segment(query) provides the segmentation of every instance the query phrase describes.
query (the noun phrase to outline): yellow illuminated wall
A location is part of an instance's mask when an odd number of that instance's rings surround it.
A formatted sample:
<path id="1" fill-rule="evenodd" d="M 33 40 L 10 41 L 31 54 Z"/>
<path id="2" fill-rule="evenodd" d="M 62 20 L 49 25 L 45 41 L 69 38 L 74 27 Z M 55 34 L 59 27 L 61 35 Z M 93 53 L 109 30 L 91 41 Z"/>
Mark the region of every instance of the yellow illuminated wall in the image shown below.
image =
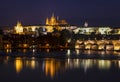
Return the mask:
<path id="1" fill-rule="evenodd" d="M 49 18 L 46 18 L 46 23 L 47 27 L 46 25 L 47 32 L 53 32 L 53 28 L 55 28 L 58 30 L 62 30 L 62 27 L 61 29 L 59 25 L 67 25 L 67 22 L 64 20 L 60 20 L 56 17 L 54 16 L 54 12 L 49 20 Z M 54 27 L 54 26 L 55 26 L 56 27 Z"/>
<path id="2" fill-rule="evenodd" d="M 53 16 L 55 15 L 53 13 L 52 16 L 49 20 L 47 17 L 46 21 L 46 25 L 59 25 L 57 23 L 57 19 Z"/>
<path id="3" fill-rule="evenodd" d="M 48 31 L 46 32 L 53 32 L 53 29 L 56 28 L 58 30 L 62 30 L 62 27 L 59 25 L 67 25 L 67 24 L 66 20 L 59 20 L 57 16 L 56 18 L 53 13 L 52 16 L 50 18 L 46 18 L 46 25 L 44 26 L 21 26 L 23 25 L 19 22 L 16 23 L 18 24 L 14 27 L 15 33 L 20 34 L 25 34 L 27 31 L 28 34 L 33 32 L 37 32 L 36 29 L 43 28 L 44 28 Z M 72 28 L 71 26 L 70 28 Z"/>
<path id="4" fill-rule="evenodd" d="M 23 32 L 23 27 L 21 23 L 19 21 L 15 27 L 15 32 L 18 34 L 22 34 Z"/>

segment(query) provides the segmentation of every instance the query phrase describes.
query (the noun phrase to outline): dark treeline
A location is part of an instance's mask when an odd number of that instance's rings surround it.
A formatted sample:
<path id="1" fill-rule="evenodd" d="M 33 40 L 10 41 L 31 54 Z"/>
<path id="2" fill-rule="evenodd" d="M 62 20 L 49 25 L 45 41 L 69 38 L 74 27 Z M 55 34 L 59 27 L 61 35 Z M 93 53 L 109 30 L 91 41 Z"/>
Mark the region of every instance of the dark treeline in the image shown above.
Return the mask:
<path id="1" fill-rule="evenodd" d="M 12 45 L 13 48 L 19 48 L 19 46 L 17 45 L 22 44 L 29 44 L 29 46 L 33 45 L 40 46 L 49 46 L 53 48 L 65 47 L 67 42 L 70 37 L 71 39 L 71 35 L 72 35 L 70 31 L 66 30 L 61 30 L 63 31 L 54 31 L 53 33 L 49 33 L 46 35 L 40 34 L 40 35 L 36 37 L 36 36 L 29 35 L 25 35 L 13 34 L 4 35 L 3 38 L 3 44 L 8 44 L 8 43 Z"/>

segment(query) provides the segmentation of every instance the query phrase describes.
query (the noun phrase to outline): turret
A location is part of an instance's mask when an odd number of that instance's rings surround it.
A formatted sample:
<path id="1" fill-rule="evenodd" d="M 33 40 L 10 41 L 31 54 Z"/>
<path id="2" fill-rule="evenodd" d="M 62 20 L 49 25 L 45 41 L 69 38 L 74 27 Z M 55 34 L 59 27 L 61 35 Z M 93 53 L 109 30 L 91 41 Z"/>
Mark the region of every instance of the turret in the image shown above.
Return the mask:
<path id="1" fill-rule="evenodd" d="M 15 27 L 15 32 L 18 34 L 22 34 L 23 33 L 23 29 L 22 24 L 18 21 L 16 26 Z"/>

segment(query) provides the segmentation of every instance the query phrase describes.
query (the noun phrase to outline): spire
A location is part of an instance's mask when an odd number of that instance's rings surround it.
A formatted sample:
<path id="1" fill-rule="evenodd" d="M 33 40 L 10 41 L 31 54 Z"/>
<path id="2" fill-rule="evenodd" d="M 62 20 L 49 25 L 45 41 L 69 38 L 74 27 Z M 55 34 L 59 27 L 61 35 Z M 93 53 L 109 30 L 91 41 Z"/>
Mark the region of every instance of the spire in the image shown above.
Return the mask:
<path id="1" fill-rule="evenodd" d="M 18 21 L 17 24 L 17 26 L 21 26 L 22 25 L 20 21 Z"/>
<path id="2" fill-rule="evenodd" d="M 18 21 L 16 27 L 15 25 L 15 29 L 16 33 L 21 34 L 23 33 L 23 27 L 20 21 Z"/>
<path id="3" fill-rule="evenodd" d="M 57 22 L 59 20 L 59 16 L 57 16 Z"/>
<path id="4" fill-rule="evenodd" d="M 49 23 L 49 19 L 47 17 L 46 19 L 46 25 L 50 24 Z"/>
<path id="5" fill-rule="evenodd" d="M 52 17 L 54 17 L 54 13 L 52 13 Z"/>
<path id="6" fill-rule="evenodd" d="M 84 27 L 88 27 L 88 22 L 85 22 L 84 25 Z"/>

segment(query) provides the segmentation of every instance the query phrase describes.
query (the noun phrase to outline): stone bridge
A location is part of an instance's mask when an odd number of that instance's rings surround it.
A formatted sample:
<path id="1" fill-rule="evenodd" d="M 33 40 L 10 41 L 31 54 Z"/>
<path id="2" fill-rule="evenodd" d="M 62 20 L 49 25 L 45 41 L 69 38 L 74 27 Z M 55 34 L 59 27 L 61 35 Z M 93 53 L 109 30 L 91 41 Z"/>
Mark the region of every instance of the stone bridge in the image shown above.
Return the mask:
<path id="1" fill-rule="evenodd" d="M 75 44 L 75 48 L 79 49 L 83 49 L 96 50 L 120 50 L 120 40 L 83 40 L 85 41 L 81 40 L 77 40 Z"/>

